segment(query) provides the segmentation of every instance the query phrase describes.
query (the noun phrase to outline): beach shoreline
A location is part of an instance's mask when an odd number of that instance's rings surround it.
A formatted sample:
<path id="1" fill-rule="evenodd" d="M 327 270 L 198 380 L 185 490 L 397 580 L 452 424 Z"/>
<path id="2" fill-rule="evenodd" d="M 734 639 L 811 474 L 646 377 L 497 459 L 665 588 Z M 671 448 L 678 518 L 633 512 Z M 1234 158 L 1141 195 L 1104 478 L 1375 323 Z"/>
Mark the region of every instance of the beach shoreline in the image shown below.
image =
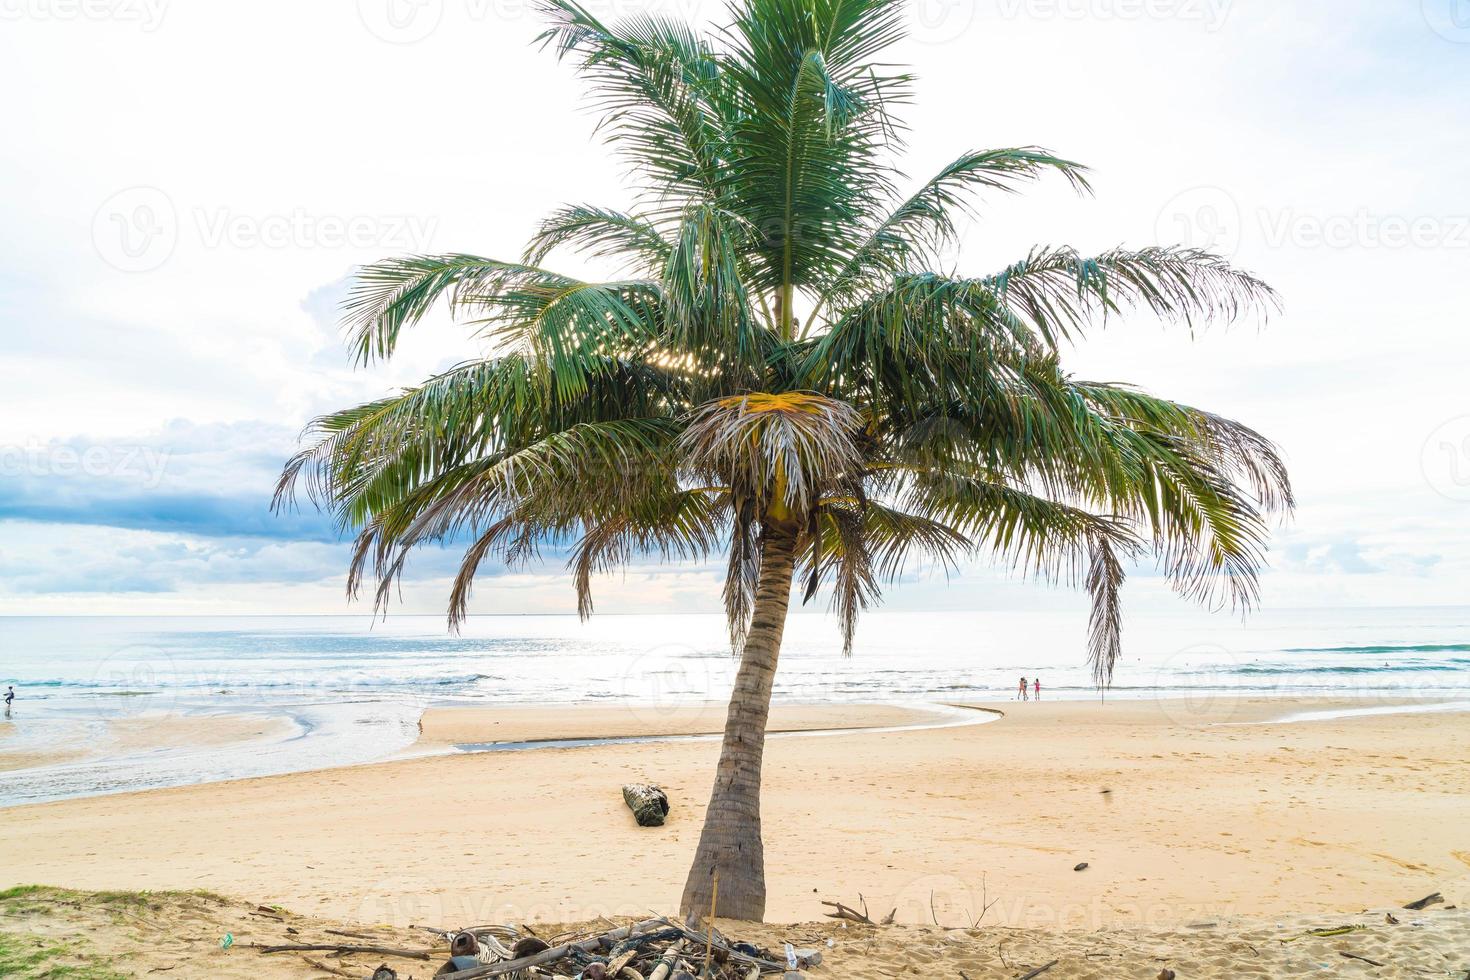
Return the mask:
<path id="1" fill-rule="evenodd" d="M 1359 912 L 1442 890 L 1447 899 L 1470 891 L 1470 843 L 1461 834 L 1470 713 L 1360 715 L 1278 725 L 1270 719 L 1305 710 L 1333 711 L 1365 706 L 1342 699 L 1217 698 L 1206 701 L 977 702 L 1006 716 L 996 724 L 769 741 L 764 802 L 771 922 L 811 921 L 825 899 L 866 900 L 905 924 L 960 924 L 995 897 L 987 923 L 1039 929 L 1159 928 L 1273 915 Z M 436 754 L 363 765 L 14 807 L 0 818 L 1 886 L 35 883 L 98 889 L 206 889 L 359 922 L 578 921 L 673 909 L 699 827 L 719 745 L 712 739 L 473 753 L 440 752 L 445 737 L 482 739 L 639 731 L 626 708 L 550 708 L 430 712 L 424 728 Z M 619 798 L 621 784 L 643 779 L 664 785 L 675 805 L 665 828 L 638 829 Z M 818 728 L 841 721 L 895 722 L 894 709 L 843 705 L 822 710 L 787 707 L 781 725 Z M 706 727 L 674 714 L 662 730 Z"/>

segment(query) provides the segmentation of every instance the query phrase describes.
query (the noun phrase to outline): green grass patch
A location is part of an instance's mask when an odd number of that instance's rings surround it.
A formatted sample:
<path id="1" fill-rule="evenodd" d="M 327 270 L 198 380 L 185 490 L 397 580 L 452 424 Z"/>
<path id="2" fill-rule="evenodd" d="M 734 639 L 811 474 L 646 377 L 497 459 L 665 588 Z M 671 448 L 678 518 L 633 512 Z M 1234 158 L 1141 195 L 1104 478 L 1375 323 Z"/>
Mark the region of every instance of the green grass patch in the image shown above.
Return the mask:
<path id="1" fill-rule="evenodd" d="M 125 974 L 115 971 L 108 959 L 55 944 L 51 939 L 36 936 L 0 932 L 0 976 L 19 980 L 125 980 Z"/>

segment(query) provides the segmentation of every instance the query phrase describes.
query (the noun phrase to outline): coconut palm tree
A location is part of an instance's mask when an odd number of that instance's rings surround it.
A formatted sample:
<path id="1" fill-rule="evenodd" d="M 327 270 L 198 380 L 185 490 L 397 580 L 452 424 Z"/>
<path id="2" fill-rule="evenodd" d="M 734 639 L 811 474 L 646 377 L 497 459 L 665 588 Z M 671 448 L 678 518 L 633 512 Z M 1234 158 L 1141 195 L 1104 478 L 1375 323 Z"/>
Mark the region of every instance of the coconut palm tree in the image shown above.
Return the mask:
<path id="1" fill-rule="evenodd" d="M 725 555 L 724 599 L 738 667 L 714 787 L 682 901 L 685 910 L 706 910 L 716 868 L 720 914 L 759 920 L 766 906 L 759 795 L 765 727 L 793 583 L 805 604 L 826 591 L 849 650 L 859 612 L 918 560 L 952 569 L 978 554 L 1043 578 L 1085 586 L 1093 607 L 1087 653 L 1098 683 L 1107 684 L 1120 649 L 1119 591 L 1129 566 L 1149 553 L 1182 595 L 1208 603 L 1253 604 L 1270 514 L 1292 506 L 1287 473 L 1270 442 L 1229 419 L 1127 387 L 1079 380 L 1062 369 L 1061 355 L 1082 332 L 1134 309 L 1187 326 L 1263 315 L 1276 301 L 1268 285 L 1207 251 L 1171 247 L 1119 248 L 1086 257 L 1067 247 L 1036 248 L 1016 264 L 980 278 L 938 271 L 978 195 L 1011 192 L 1049 174 L 1087 193 L 1086 169 L 1034 146 L 967 153 L 907 193 L 897 162 L 912 77 L 885 64 L 883 53 L 904 35 L 903 0 L 733 0 L 727 26 L 705 37 L 681 23 L 646 17 L 607 25 L 572 0 L 536 0 L 551 20 L 543 39 L 588 82 L 602 132 L 623 156 L 637 190 L 627 211 L 575 204 L 548 217 L 517 261 L 453 253 L 388 259 L 359 270 L 344 313 L 360 361 L 391 357 L 402 332 L 442 303 L 473 326 L 487 353 L 404 392 L 317 419 L 281 478 L 276 505 L 289 505 L 299 481 L 356 536 L 348 592 L 370 578 L 384 604 L 413 549 L 430 542 L 465 548 L 448 600 L 451 625 L 465 617 L 476 572 L 487 559 L 521 565 L 550 543 L 566 548 L 581 614 L 591 613 L 593 578 L 643 556 L 673 562 Z M 616 271 L 604 282 L 552 272 L 552 254 L 574 249 Z"/>

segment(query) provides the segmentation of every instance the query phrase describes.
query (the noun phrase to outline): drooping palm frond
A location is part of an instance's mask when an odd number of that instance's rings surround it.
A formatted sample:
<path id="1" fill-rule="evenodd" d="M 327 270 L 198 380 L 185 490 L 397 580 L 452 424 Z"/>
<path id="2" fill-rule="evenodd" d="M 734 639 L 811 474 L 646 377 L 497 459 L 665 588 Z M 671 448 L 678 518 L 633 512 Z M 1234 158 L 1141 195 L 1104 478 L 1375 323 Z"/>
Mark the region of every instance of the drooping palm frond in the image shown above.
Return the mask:
<path id="1" fill-rule="evenodd" d="M 836 614 L 843 643 L 843 656 L 851 656 L 859 614 L 880 598 L 880 586 L 871 551 L 871 538 L 864 528 L 864 514 L 859 510 L 829 506 L 819 515 L 813 539 L 813 556 L 809 573 L 808 602 L 825 574 L 830 575 L 832 587 L 831 609 Z"/>
<path id="2" fill-rule="evenodd" d="M 1100 688 L 1107 687 L 1111 682 L 1116 664 L 1121 654 L 1122 625 L 1120 599 L 1120 592 L 1126 573 L 1114 542 L 1105 536 L 1099 535 L 1092 540 L 1086 586 L 1091 599 L 1091 610 L 1089 620 L 1089 661 L 1094 682 Z"/>
<path id="3" fill-rule="evenodd" d="M 574 574 L 579 614 L 584 620 L 592 614 L 592 577 L 625 567 L 638 556 L 655 555 L 665 561 L 687 561 L 703 559 L 718 547 L 728 502 L 723 493 L 695 488 L 664 494 L 654 494 L 587 528 L 574 548 L 568 563 Z"/>
<path id="4" fill-rule="evenodd" d="M 1260 315 L 1279 305 L 1277 295 L 1264 281 L 1206 250 L 1168 246 L 1156 246 L 1135 250 L 1118 248 L 1087 258 L 1071 248 L 1041 248 L 999 273 L 978 282 L 1052 344 L 1080 336 L 1087 328 L 1128 310 L 1142 308 L 1163 319 L 1193 327 L 1196 323 L 1213 321 L 1230 322 L 1254 313 Z"/>
<path id="5" fill-rule="evenodd" d="M 528 364 L 518 358 L 465 363 L 400 394 L 315 419 L 302 435 L 310 443 L 287 463 L 276 490 L 276 509 L 293 505 L 295 487 L 303 476 L 312 502 L 334 510 L 344 527 L 359 526 L 381 505 L 381 499 L 368 491 L 375 479 L 412 480 L 470 459 L 507 440 L 514 441 L 525 422 L 537 414 L 533 406 L 538 399 Z"/>
<path id="6" fill-rule="evenodd" d="M 1086 585 L 1093 603 L 1089 641 L 1089 662 L 1100 685 L 1110 680 L 1121 646 L 1121 619 L 1118 613 L 1118 595 L 1124 576 L 1122 560 L 1136 558 L 1145 544 L 1121 517 L 1098 515 L 1080 507 L 1054 501 L 979 475 L 963 476 L 953 470 L 946 472 L 921 472 L 913 474 L 908 493 L 908 505 L 967 536 L 975 545 L 1024 572 L 1050 580 Z"/>
<path id="7" fill-rule="evenodd" d="M 691 206 L 678 228 L 676 240 L 663 269 L 665 330 L 663 341 L 667 348 L 718 374 L 726 392 L 731 386 L 759 384 L 769 332 L 760 322 L 747 289 L 741 246 L 751 233 L 738 219 L 711 205 Z"/>
<path id="8" fill-rule="evenodd" d="M 964 535 L 941 522 L 864 498 L 850 497 L 827 498 L 812 516 L 810 555 L 807 561 L 805 601 L 810 602 L 824 580 L 832 586 L 831 609 L 837 615 L 845 655 L 851 655 L 859 613 L 879 601 L 883 584 L 897 581 L 911 561 L 919 557 L 929 558 L 947 572 L 953 570 L 972 545 Z"/>
<path id="9" fill-rule="evenodd" d="M 570 247 L 597 258 L 613 258 L 625 263 L 625 270 L 647 277 L 658 276 L 668 261 L 674 247 L 657 227 L 644 219 L 624 212 L 580 205 L 563 208 L 543 221 L 527 247 L 524 260 L 527 265 L 540 266 L 557 248 Z"/>

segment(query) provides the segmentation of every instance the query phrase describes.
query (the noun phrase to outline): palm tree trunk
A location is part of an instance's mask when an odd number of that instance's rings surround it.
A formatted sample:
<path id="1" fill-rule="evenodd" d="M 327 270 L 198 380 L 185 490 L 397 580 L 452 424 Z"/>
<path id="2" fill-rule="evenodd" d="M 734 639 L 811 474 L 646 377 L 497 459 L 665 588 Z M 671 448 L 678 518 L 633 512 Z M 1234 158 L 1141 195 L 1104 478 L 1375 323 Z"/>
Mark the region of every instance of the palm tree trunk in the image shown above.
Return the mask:
<path id="1" fill-rule="evenodd" d="M 763 919 L 766 899 L 760 805 L 761 768 L 769 708 L 794 574 L 797 537 L 796 528 L 770 525 L 763 536 L 761 564 L 751 624 L 730 701 L 721 755 L 698 849 L 681 900 L 682 913 L 709 914 L 714 870 L 719 870 L 718 916 L 759 922 Z"/>

